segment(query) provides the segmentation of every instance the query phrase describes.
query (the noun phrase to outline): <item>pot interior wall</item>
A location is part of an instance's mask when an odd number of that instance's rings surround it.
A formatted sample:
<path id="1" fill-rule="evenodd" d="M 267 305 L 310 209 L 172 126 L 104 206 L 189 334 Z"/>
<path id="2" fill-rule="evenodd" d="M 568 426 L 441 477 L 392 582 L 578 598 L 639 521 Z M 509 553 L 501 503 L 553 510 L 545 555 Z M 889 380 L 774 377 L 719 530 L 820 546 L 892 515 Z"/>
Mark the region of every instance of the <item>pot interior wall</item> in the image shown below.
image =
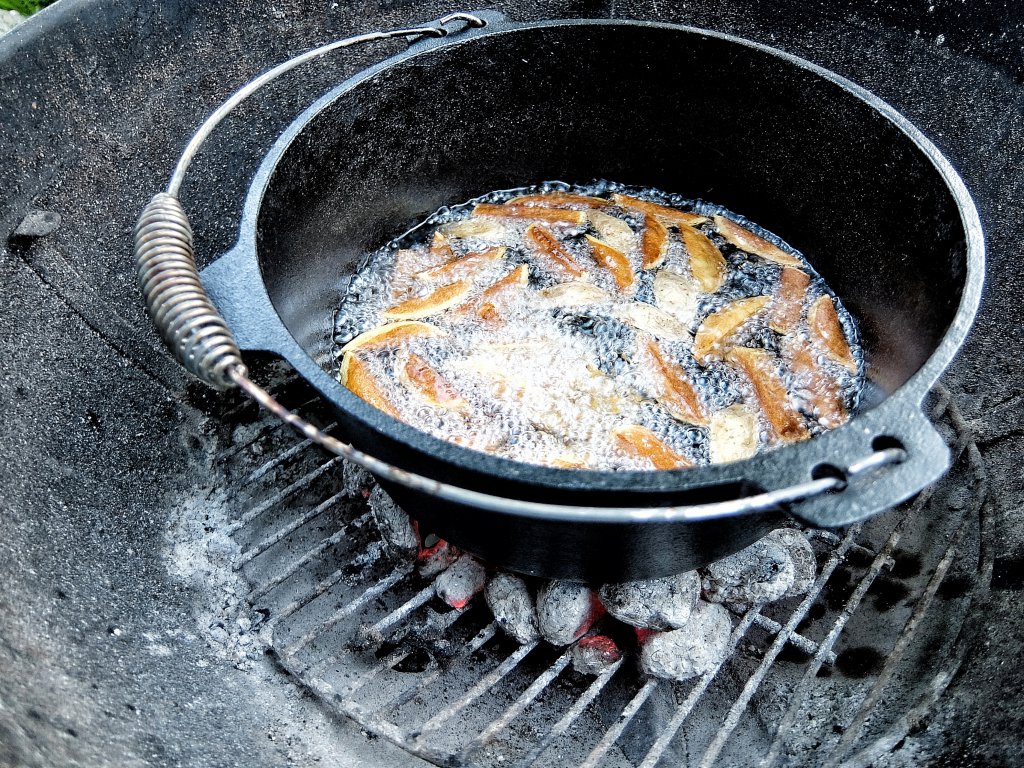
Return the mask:
<path id="1" fill-rule="evenodd" d="M 862 330 L 871 379 L 882 393 L 891 393 L 917 371 L 940 342 L 956 312 L 966 272 L 964 231 L 955 201 L 936 169 L 908 137 L 864 102 L 832 82 L 764 51 L 696 33 L 639 25 L 566 25 L 489 35 L 432 50 L 396 63 L 343 93 L 306 125 L 278 162 L 264 195 L 256 234 L 261 267 L 273 303 L 290 332 L 315 359 L 324 360 L 341 280 L 357 268 L 363 256 L 440 206 L 489 191 L 552 179 L 579 183 L 601 178 L 658 188 L 719 203 L 767 227 L 804 252 L 855 315 Z"/>

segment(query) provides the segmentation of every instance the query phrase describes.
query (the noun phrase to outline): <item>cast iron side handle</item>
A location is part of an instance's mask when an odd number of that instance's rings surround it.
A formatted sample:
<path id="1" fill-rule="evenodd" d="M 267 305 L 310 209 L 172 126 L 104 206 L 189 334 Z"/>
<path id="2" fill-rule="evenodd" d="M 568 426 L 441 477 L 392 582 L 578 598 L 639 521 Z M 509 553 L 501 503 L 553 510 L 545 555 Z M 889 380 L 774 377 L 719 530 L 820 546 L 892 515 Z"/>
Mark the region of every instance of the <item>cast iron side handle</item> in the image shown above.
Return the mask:
<path id="1" fill-rule="evenodd" d="M 579 521 L 624 516 L 634 520 L 693 520 L 721 517 L 771 509 L 846 488 L 847 480 L 837 476 L 821 477 L 780 489 L 738 499 L 695 506 L 629 507 L 601 507 L 562 505 L 509 499 L 442 483 L 395 467 L 332 437 L 290 411 L 250 379 L 233 334 L 202 286 L 194 256 L 192 229 L 178 196 L 183 177 L 200 146 L 227 114 L 267 82 L 305 62 L 339 48 L 394 37 L 444 37 L 451 33 L 444 25 L 460 20 L 471 27 L 483 27 L 487 21 L 469 13 L 453 13 L 437 21 L 436 25 L 360 35 L 321 46 L 274 67 L 239 89 L 205 121 L 186 146 L 165 191 L 155 195 L 142 213 L 135 229 L 135 251 L 140 283 L 151 318 L 184 367 L 205 383 L 221 390 L 237 387 L 310 440 L 380 477 L 449 502 L 507 513 Z M 843 469 L 847 478 L 854 478 L 905 460 L 903 449 L 888 448 L 874 452 Z"/>

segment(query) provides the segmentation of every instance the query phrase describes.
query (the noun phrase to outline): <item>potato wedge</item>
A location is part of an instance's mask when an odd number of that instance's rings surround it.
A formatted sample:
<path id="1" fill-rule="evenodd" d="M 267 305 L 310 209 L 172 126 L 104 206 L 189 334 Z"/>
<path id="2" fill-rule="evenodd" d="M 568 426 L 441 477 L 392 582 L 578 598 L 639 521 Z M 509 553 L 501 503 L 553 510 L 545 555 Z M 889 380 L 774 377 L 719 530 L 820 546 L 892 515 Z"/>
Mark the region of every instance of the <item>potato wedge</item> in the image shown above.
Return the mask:
<path id="1" fill-rule="evenodd" d="M 425 251 L 420 249 L 399 249 L 394 253 L 393 260 L 392 285 L 388 286 L 393 297 L 398 285 L 406 285 L 413 275 L 422 270 L 436 265 L 444 259 L 438 259 L 429 249 Z"/>
<path id="2" fill-rule="evenodd" d="M 439 231 L 449 237 L 454 237 L 460 239 L 473 239 L 491 243 L 504 243 L 510 236 L 509 226 L 504 222 L 490 218 L 475 218 L 472 217 L 445 224 L 440 227 Z"/>
<path id="3" fill-rule="evenodd" d="M 460 280 L 441 287 L 424 297 L 414 297 L 401 302 L 389 308 L 382 313 L 384 317 L 392 320 L 417 319 L 437 314 L 460 303 L 470 291 L 471 286 L 468 281 Z"/>
<path id="4" fill-rule="evenodd" d="M 795 340 L 784 346 L 783 353 L 799 387 L 798 394 L 812 409 L 818 422 L 824 427 L 830 429 L 840 426 L 848 420 L 849 416 L 844 404 L 837 382 L 822 369 L 817 360 L 812 347 L 807 343 Z"/>
<path id="5" fill-rule="evenodd" d="M 410 339 L 427 337 L 440 338 L 447 336 L 447 332 L 437 327 L 427 323 L 416 321 L 400 321 L 379 326 L 358 335 L 342 347 L 340 351 L 345 353 L 361 349 L 369 350 L 387 347 L 398 346 Z"/>
<path id="6" fill-rule="evenodd" d="M 659 267 L 664 261 L 668 244 L 668 230 L 655 216 L 645 215 L 643 232 L 641 240 L 642 256 L 642 269 L 647 270 Z"/>
<path id="7" fill-rule="evenodd" d="M 615 281 L 618 288 L 624 293 L 630 293 L 635 283 L 635 277 L 631 263 L 625 254 L 611 245 L 589 235 L 584 236 L 591 249 L 592 256 L 599 266 L 609 272 Z"/>
<path id="8" fill-rule="evenodd" d="M 684 456 L 676 452 L 666 444 L 652 431 L 639 425 L 629 425 L 614 428 L 611 433 L 618 448 L 628 456 L 645 460 L 651 464 L 654 469 L 661 470 L 683 468 L 692 466 L 692 462 Z"/>
<path id="9" fill-rule="evenodd" d="M 436 231 L 434 234 L 429 248 L 430 254 L 439 260 L 450 260 L 455 258 L 455 254 L 450 243 L 447 238 L 443 233 Z"/>
<path id="10" fill-rule="evenodd" d="M 723 216 L 717 215 L 713 217 L 718 233 L 729 242 L 744 251 L 784 266 L 800 267 L 804 264 L 797 258 L 787 253 L 775 245 L 746 229 L 735 222 Z"/>
<path id="11" fill-rule="evenodd" d="M 522 195 L 507 201 L 506 205 L 539 205 L 543 207 L 558 208 L 566 207 L 601 208 L 606 207 L 610 204 L 607 199 L 565 192 L 553 192 Z"/>
<path id="12" fill-rule="evenodd" d="M 693 353 L 699 362 L 716 353 L 721 356 L 727 351 L 723 346 L 735 332 L 765 308 L 772 298 L 768 296 L 757 296 L 735 301 L 706 317 L 695 333 Z"/>
<path id="13" fill-rule="evenodd" d="M 691 272 L 705 293 L 713 293 L 719 289 L 725 281 L 727 270 L 725 259 L 715 244 L 701 232 L 686 226 L 681 226 L 679 230 L 684 246 L 690 258 L 690 266 Z"/>
<path id="14" fill-rule="evenodd" d="M 582 226 L 586 223 L 586 214 L 580 211 L 556 208 L 548 208 L 535 205 L 524 205 L 506 204 L 502 205 L 486 204 L 476 204 L 471 215 L 476 216 L 489 216 L 503 218 L 535 220 L 551 223 L 557 223 Z"/>
<path id="15" fill-rule="evenodd" d="M 434 406 L 450 410 L 464 410 L 467 404 L 465 400 L 451 384 L 423 358 L 414 354 L 409 354 L 408 358 L 401 368 L 400 378 L 404 384 Z"/>
<path id="16" fill-rule="evenodd" d="M 706 216 L 683 211 L 667 206 L 616 193 L 610 196 L 610 201 L 620 206 L 631 208 L 647 215 L 656 216 L 665 224 L 675 226 L 685 226 L 694 227 L 709 220 Z"/>
<path id="17" fill-rule="evenodd" d="M 395 418 L 400 418 L 396 407 L 385 394 L 379 382 L 374 376 L 365 362 L 358 357 L 355 352 L 349 352 L 344 355 L 340 366 L 339 377 L 340 382 L 357 396 L 369 404 Z"/>
<path id="18" fill-rule="evenodd" d="M 695 281 L 691 278 L 661 270 L 656 273 L 652 288 L 657 307 L 672 316 L 677 320 L 687 326 L 693 322 L 696 312 L 699 296 L 699 289 Z"/>
<path id="19" fill-rule="evenodd" d="M 505 246 L 497 246 L 480 251 L 468 253 L 464 256 L 450 259 L 441 264 L 422 271 L 414 275 L 415 280 L 432 282 L 445 280 L 449 282 L 456 278 L 464 278 L 481 269 L 504 258 L 507 250 Z"/>
<path id="20" fill-rule="evenodd" d="M 649 337 L 638 339 L 638 344 L 650 361 L 651 373 L 658 391 L 657 401 L 679 420 L 700 426 L 707 426 L 708 420 L 704 407 L 698 394 L 688 379 L 683 369 L 667 360 L 655 340 Z"/>
<path id="21" fill-rule="evenodd" d="M 600 239 L 623 253 L 628 254 L 636 247 L 638 239 L 631 227 L 622 219 L 599 210 L 590 210 L 587 215 L 589 223 L 597 233 Z"/>
<path id="22" fill-rule="evenodd" d="M 808 324 L 812 338 L 823 348 L 829 358 L 853 372 L 857 371 L 857 364 L 848 345 L 831 297 L 824 295 L 813 302 L 808 312 Z"/>
<path id="23" fill-rule="evenodd" d="M 783 334 L 793 334 L 801 319 L 805 300 L 811 277 L 801 270 L 790 267 L 784 267 L 781 272 L 779 288 L 771 303 L 771 307 L 769 311 L 769 324 L 773 331 Z"/>
<path id="24" fill-rule="evenodd" d="M 790 443 L 808 439 L 810 434 L 804 423 L 803 418 L 791 403 L 785 386 L 776 371 L 775 357 L 764 349 L 734 348 L 729 351 L 726 360 L 737 367 L 745 374 L 752 384 L 756 398 L 776 438 L 786 443 Z"/>
<path id="25" fill-rule="evenodd" d="M 575 256 L 560 241 L 553 232 L 539 224 L 530 224 L 525 233 L 525 241 L 534 253 L 542 257 L 542 265 L 557 276 L 569 279 L 580 279 L 585 275 L 585 271 L 576 263 Z"/>
<path id="26" fill-rule="evenodd" d="M 542 290 L 538 292 L 540 296 L 558 306 L 571 308 L 591 306 L 598 304 L 604 304 L 613 302 L 612 295 L 593 284 L 577 281 L 564 282 Z"/>
<path id="27" fill-rule="evenodd" d="M 758 421 L 756 414 L 747 406 L 735 404 L 711 415 L 708 430 L 708 435 L 711 464 L 718 464 L 741 460 L 755 455 L 759 446 Z"/>
<path id="28" fill-rule="evenodd" d="M 666 341 L 687 341 L 691 339 L 691 334 L 688 328 L 673 316 L 651 304 L 636 301 L 618 305 L 613 312 L 614 316 L 636 329 Z"/>
<path id="29" fill-rule="evenodd" d="M 552 458 L 550 462 L 551 466 L 562 469 L 586 469 L 588 464 L 582 459 L 568 453 Z"/>
<path id="30" fill-rule="evenodd" d="M 474 309 L 477 315 L 482 319 L 493 321 L 500 318 L 500 309 L 506 298 L 516 292 L 520 292 L 526 288 L 529 276 L 527 265 L 521 264 L 506 275 L 493 283 L 483 291 L 478 301 L 474 302 L 472 307 L 460 307 L 458 311 L 462 311 L 466 309 Z"/>

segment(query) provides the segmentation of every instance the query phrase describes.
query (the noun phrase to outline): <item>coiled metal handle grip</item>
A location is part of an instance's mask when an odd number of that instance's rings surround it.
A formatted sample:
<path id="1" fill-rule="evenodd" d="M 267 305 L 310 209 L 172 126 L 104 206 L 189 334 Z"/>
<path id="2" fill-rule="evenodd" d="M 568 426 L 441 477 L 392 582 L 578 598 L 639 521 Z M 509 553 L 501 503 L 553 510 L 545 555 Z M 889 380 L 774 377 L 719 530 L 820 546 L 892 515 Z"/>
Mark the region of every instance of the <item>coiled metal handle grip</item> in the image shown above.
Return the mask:
<path id="1" fill-rule="evenodd" d="M 140 285 L 151 317 L 164 339 L 187 370 L 207 384 L 221 390 L 237 387 L 237 379 L 247 375 L 240 350 L 227 325 L 208 296 L 201 282 L 194 256 L 192 228 L 177 195 L 185 173 L 200 147 L 216 126 L 242 102 L 270 81 L 306 62 L 335 50 L 367 42 L 398 37 L 444 37 L 451 33 L 444 25 L 462 21 L 467 27 L 483 27 L 487 22 L 472 14 L 457 12 L 441 18 L 434 25 L 370 33 L 331 42 L 296 56 L 266 71 L 236 91 L 204 121 L 184 149 L 165 191 L 155 195 L 142 212 L 135 229 L 134 250 Z"/>
<path id="2" fill-rule="evenodd" d="M 207 384 L 222 390 L 236 386 L 231 371 L 246 373 L 241 352 L 227 325 L 208 296 L 201 282 L 194 256 L 192 228 L 178 197 L 162 192 L 155 195 L 143 211 L 135 228 L 134 249 L 140 286 L 150 315 L 166 342 L 186 369 Z"/>

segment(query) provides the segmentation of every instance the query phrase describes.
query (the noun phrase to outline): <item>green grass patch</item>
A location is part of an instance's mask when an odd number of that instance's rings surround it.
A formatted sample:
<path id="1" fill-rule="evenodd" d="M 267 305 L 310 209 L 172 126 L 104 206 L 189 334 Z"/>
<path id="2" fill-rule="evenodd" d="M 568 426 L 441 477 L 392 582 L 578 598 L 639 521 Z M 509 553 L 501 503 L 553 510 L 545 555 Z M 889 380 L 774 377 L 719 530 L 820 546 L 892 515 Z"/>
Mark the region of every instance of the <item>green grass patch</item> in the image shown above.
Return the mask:
<path id="1" fill-rule="evenodd" d="M 56 0 L 0 0 L 0 10 L 13 10 L 25 16 L 31 15 L 42 8 L 51 4 Z"/>

